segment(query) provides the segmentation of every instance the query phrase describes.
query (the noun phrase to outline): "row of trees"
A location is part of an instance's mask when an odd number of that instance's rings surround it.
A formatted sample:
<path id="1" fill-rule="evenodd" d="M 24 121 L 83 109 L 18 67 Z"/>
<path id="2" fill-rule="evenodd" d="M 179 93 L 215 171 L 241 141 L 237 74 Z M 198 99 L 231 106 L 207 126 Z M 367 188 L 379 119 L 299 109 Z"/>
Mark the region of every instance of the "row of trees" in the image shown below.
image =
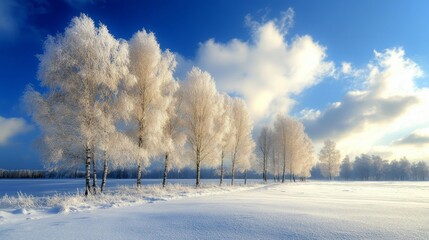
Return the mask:
<path id="1" fill-rule="evenodd" d="M 310 171 L 314 163 L 313 152 L 313 145 L 311 140 L 305 132 L 303 124 L 299 120 L 282 115 L 278 115 L 273 125 L 271 128 L 267 126 L 263 127 L 257 141 L 257 146 L 260 162 L 262 169 L 264 182 L 268 180 L 268 174 L 273 175 L 274 180 L 284 182 L 287 174 L 289 175 L 290 181 L 295 181 L 297 176 L 303 179 L 310 176 Z"/>
<path id="2" fill-rule="evenodd" d="M 196 170 L 196 185 L 200 186 L 200 175 L 201 167 L 221 167 L 221 184 L 223 177 L 224 161 L 230 159 L 233 185 L 235 171 L 247 171 L 252 165 L 254 143 L 251 136 L 252 124 L 246 105 L 243 101 L 218 92 L 213 79 L 208 73 L 194 67 L 189 73 L 185 81 L 179 83 L 173 76 L 176 65 L 175 56 L 168 50 L 162 51 L 153 33 L 139 31 L 128 41 L 115 39 L 109 32 L 105 25 L 95 26 L 94 21 L 85 15 L 73 19 L 63 34 L 48 38 L 45 42 L 43 54 L 39 56 L 40 61 L 38 77 L 44 90 L 40 93 L 29 86 L 24 96 L 34 120 L 38 123 L 43 133 L 39 145 L 50 168 L 77 169 L 84 163 L 86 182 L 86 195 L 97 190 L 97 167 L 102 161 L 103 171 L 101 191 L 105 188 L 109 164 L 114 167 L 136 165 L 137 169 L 137 186 L 141 186 L 142 173 L 155 159 L 164 158 L 164 186 L 166 181 L 168 171 L 174 168 L 179 169 L 189 165 L 194 165 Z"/>
<path id="3" fill-rule="evenodd" d="M 320 178 L 322 177 L 331 179 L 335 177 L 339 177 L 345 180 L 373 180 L 377 181 L 382 180 L 411 180 L 424 181 L 429 179 L 429 167 L 426 162 L 422 161 L 412 163 L 404 157 L 398 161 L 396 160 L 391 161 L 383 160 L 380 156 L 364 154 L 355 157 L 354 161 L 351 161 L 347 155 L 340 164 L 340 156 L 338 150 L 333 151 L 330 151 L 332 157 L 332 152 L 336 152 L 336 154 L 330 164 L 321 160 L 319 163 L 314 166 L 311 172 L 314 178 Z M 321 150 L 320 157 L 322 153 L 326 153 L 328 148 L 326 146 L 332 146 L 332 140 L 330 145 L 325 145 L 325 148 Z"/>
<path id="4" fill-rule="evenodd" d="M 8 170 L 0 169 L 0 178 L 44 178 L 46 175 L 46 171 L 34 170 L 29 170 L 25 169 L 19 170 Z"/>
<path id="5" fill-rule="evenodd" d="M 380 156 L 364 154 L 355 157 L 355 159 L 352 163 L 347 155 L 340 163 L 341 155 L 334 142 L 330 140 L 326 140 L 319 154 L 319 162 L 316 166 L 316 171 L 312 171 L 314 175 L 321 175 L 324 177 L 331 179 L 338 176 L 343 179 L 348 180 L 354 179 L 363 180 L 423 180 L 429 178 L 429 169 L 427 163 L 423 161 L 411 163 L 404 157 L 398 161 L 396 160 L 391 161 L 383 160 Z"/>
<path id="6" fill-rule="evenodd" d="M 429 178 L 429 168 L 426 162 L 423 161 L 411 163 L 405 158 L 400 159 L 399 161 L 395 160 L 391 161 L 384 160 L 379 156 L 362 154 L 362 155 L 355 158 L 354 162 L 350 161 L 347 155 L 340 166 L 340 177 L 346 180 L 352 179 L 367 180 L 414 180 L 423 181 Z"/>

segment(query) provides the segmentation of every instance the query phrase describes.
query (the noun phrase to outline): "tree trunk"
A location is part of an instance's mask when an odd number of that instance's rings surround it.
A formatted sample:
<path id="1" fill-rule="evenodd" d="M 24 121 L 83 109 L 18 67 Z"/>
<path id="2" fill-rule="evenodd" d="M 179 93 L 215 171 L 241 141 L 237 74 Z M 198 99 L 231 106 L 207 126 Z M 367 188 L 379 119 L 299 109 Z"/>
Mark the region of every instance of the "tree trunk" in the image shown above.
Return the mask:
<path id="1" fill-rule="evenodd" d="M 196 187 L 199 187 L 200 185 L 200 165 L 199 161 L 197 161 L 196 166 Z"/>
<path id="2" fill-rule="evenodd" d="M 142 182 L 141 177 L 142 179 L 142 159 L 139 159 L 138 163 L 137 174 L 137 188 L 141 188 Z"/>
<path id="3" fill-rule="evenodd" d="M 90 184 L 90 174 L 91 156 L 91 149 L 90 149 L 87 144 L 86 151 L 86 160 L 85 164 L 86 170 L 86 185 L 85 196 L 87 196 L 89 195 L 91 191 Z"/>
<path id="4" fill-rule="evenodd" d="M 245 178 L 244 183 L 246 186 L 247 182 L 247 170 L 245 170 Z"/>
<path id="5" fill-rule="evenodd" d="M 137 177 L 137 188 L 141 188 L 142 169 L 142 159 L 140 159 L 138 160 Z M 139 136 L 139 148 L 142 148 L 143 146 L 143 140 L 142 136 Z M 140 122 L 140 131 L 141 133 L 142 126 Z"/>
<path id="6" fill-rule="evenodd" d="M 163 176 L 162 187 L 164 188 L 166 184 L 168 169 L 168 152 L 167 154 L 166 152 L 165 157 L 164 171 Z"/>
<path id="7" fill-rule="evenodd" d="M 108 165 L 106 153 L 104 153 L 104 158 L 103 173 L 101 187 L 101 192 L 103 192 L 105 188 L 107 179 L 108 169 Z"/>
<path id="8" fill-rule="evenodd" d="M 263 178 L 264 182 L 267 182 L 267 156 L 264 156 L 264 161 L 263 166 L 264 164 L 263 174 Z"/>
<path id="9" fill-rule="evenodd" d="M 97 190 L 97 178 L 96 167 L 94 155 L 94 151 L 92 151 L 92 158 L 93 174 L 93 182 L 92 186 L 93 190 L 93 193 L 96 194 Z"/>
<path id="10" fill-rule="evenodd" d="M 232 165 L 231 182 L 231 186 L 235 185 L 234 184 L 235 170 L 235 161 L 233 158 Z"/>
<path id="11" fill-rule="evenodd" d="M 224 151 L 222 151 L 221 155 L 221 159 L 220 174 L 220 185 L 222 185 L 224 176 Z"/>
<path id="12" fill-rule="evenodd" d="M 286 168 L 286 161 L 284 158 L 283 170 L 282 179 L 282 183 L 286 182 L 285 181 L 285 174 L 286 170 L 285 172 Z"/>

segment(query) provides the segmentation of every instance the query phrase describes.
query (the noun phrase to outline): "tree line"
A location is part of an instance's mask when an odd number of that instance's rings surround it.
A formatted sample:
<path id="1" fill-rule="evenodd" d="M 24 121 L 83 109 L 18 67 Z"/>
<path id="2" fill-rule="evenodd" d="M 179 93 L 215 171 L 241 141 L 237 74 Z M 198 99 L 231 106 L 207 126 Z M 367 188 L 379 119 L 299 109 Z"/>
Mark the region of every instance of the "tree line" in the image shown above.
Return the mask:
<path id="1" fill-rule="evenodd" d="M 32 86 L 28 87 L 24 95 L 24 99 L 33 118 L 43 133 L 37 144 L 43 155 L 47 168 L 59 171 L 63 169 L 79 169 L 83 164 L 85 171 L 85 195 L 96 193 L 99 188 L 101 192 L 105 189 L 109 169 L 137 167 L 136 185 L 140 188 L 143 171 L 155 161 L 162 159 L 164 167 L 163 187 L 166 183 L 169 170 L 191 166 L 195 168 L 196 186 L 200 186 L 201 168 L 220 168 L 220 183 L 222 184 L 225 168 L 230 166 L 232 185 L 237 171 L 246 174 L 255 164 L 254 150 L 255 144 L 252 138 L 253 125 L 245 101 L 217 91 L 214 80 L 209 73 L 195 67 L 189 71 L 184 81 L 179 81 L 173 77 L 176 66 L 175 55 L 168 50 L 162 51 L 153 33 L 144 30 L 136 32 L 129 41 L 118 39 L 111 35 L 105 25 L 96 26 L 91 18 L 83 14 L 74 18 L 64 32 L 54 36 L 49 36 L 45 42 L 43 54 L 37 56 L 40 60 L 38 74 L 42 91 L 36 91 Z M 97 186 L 97 173 L 99 166 L 103 168 L 101 186 Z"/>
<path id="2" fill-rule="evenodd" d="M 384 180 L 399 181 L 409 180 L 420 181 L 424 181 L 429 179 L 429 165 L 423 161 L 415 162 L 411 163 L 408 159 L 404 157 L 399 160 L 388 161 L 383 159 L 379 156 L 375 155 L 361 154 L 360 156 L 356 156 L 353 162 L 347 155 L 341 162 L 338 161 L 335 165 L 334 175 L 330 175 L 333 177 L 339 177 L 339 179 L 348 180 L 380 181 Z M 318 163 L 313 168 L 311 172 L 313 178 L 330 178 L 326 171 L 326 167 L 322 163 Z"/>

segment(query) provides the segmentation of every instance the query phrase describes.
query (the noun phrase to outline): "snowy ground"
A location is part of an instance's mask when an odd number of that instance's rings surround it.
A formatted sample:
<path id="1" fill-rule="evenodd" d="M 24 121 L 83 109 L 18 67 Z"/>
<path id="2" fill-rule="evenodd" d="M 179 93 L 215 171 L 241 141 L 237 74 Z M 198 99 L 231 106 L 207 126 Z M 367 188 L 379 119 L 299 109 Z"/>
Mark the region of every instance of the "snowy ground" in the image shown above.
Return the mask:
<path id="1" fill-rule="evenodd" d="M 84 200 L 71 194 L 59 209 L 39 200 L 47 197 L 35 198 L 39 206 L 17 208 L 11 203 L 7 204 L 3 196 L 0 205 L 0 239 L 52 239 L 54 235 L 62 239 L 291 239 L 429 239 L 429 182 L 309 182 L 304 183 L 270 184 L 219 188 L 214 185 L 207 184 L 200 189 L 182 185 L 170 185 L 167 191 L 160 190 L 158 186 L 147 186 L 137 195 L 133 189 L 118 187 L 116 191 L 126 194 L 123 199 L 111 195 L 97 199 Z M 54 199 L 58 203 L 62 199 Z"/>

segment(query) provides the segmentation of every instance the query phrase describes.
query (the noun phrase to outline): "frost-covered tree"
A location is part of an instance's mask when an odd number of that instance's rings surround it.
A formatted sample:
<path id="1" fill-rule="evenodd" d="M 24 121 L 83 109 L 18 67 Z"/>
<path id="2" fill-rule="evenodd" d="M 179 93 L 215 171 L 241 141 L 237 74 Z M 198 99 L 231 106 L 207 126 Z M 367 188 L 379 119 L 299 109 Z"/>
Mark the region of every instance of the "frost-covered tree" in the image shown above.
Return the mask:
<path id="1" fill-rule="evenodd" d="M 89 17 L 82 15 L 73 19 L 63 34 L 48 38 L 45 42 L 44 53 L 39 56 L 40 62 L 38 75 L 42 85 L 48 89 L 47 93 L 43 95 L 28 92 L 27 98 L 33 97 L 37 99 L 35 103 L 41 112 L 35 119 L 41 126 L 44 135 L 43 140 L 51 159 L 54 163 L 61 162 L 66 165 L 73 164 L 78 159 L 85 159 L 86 179 L 86 196 L 90 191 L 90 166 L 92 161 L 94 168 L 94 186 L 95 184 L 95 164 L 94 155 L 98 140 L 102 136 L 101 132 L 112 126 L 106 120 L 101 127 L 97 117 L 103 107 L 103 97 L 106 92 L 116 92 L 119 80 L 125 79 L 127 72 L 128 56 L 123 44 L 121 44 L 111 36 L 104 24 L 97 28 Z"/>
<path id="2" fill-rule="evenodd" d="M 298 176 L 300 176 L 302 180 L 304 180 L 309 177 L 311 176 L 311 170 L 314 165 L 314 146 L 312 141 L 305 132 L 304 134 L 303 132 L 302 145 L 299 152 L 298 157 L 300 164 L 299 163 L 300 168 L 296 172 Z"/>
<path id="3" fill-rule="evenodd" d="M 130 61 L 130 73 L 136 78 L 137 84 L 128 91 L 129 98 L 129 102 L 133 107 L 133 111 L 130 117 L 131 123 L 135 125 L 134 137 L 139 148 L 137 155 L 137 186 L 140 187 L 143 167 L 149 165 L 149 160 L 164 151 L 162 142 L 163 136 L 163 128 L 167 120 L 167 109 L 170 102 L 165 98 L 170 98 L 164 94 L 163 90 L 171 81 L 173 72 L 175 68 L 175 59 L 172 53 L 168 51 L 162 52 L 154 34 L 143 30 L 135 33 L 129 43 Z"/>
<path id="4" fill-rule="evenodd" d="M 356 156 L 353 165 L 354 172 L 357 178 L 361 179 L 362 180 L 369 180 L 369 179 L 371 175 L 371 167 L 373 163 L 373 160 L 371 156 L 366 154 L 361 154 L 360 156 Z"/>
<path id="5" fill-rule="evenodd" d="M 311 141 L 306 134 L 304 130 L 304 127 L 300 121 L 282 115 L 278 115 L 274 124 L 277 146 L 277 150 L 280 156 L 280 162 L 282 169 L 282 182 L 286 181 L 285 180 L 286 173 L 289 173 L 290 179 L 295 181 L 295 176 L 300 174 L 309 175 L 310 166 L 313 160 L 312 155 L 313 149 Z"/>
<path id="6" fill-rule="evenodd" d="M 379 156 L 373 155 L 372 158 L 372 163 L 371 174 L 375 180 L 379 180 L 383 177 L 384 173 L 384 171 L 385 161 Z"/>
<path id="7" fill-rule="evenodd" d="M 180 169 L 184 167 L 187 163 L 186 159 L 184 156 L 184 149 L 186 141 L 186 136 L 182 129 L 183 122 L 181 116 L 178 112 L 182 103 L 182 101 L 177 93 L 179 86 L 178 82 L 172 80 L 166 87 L 164 90 L 166 96 L 170 96 L 169 100 L 169 104 L 167 110 L 167 120 L 164 126 L 163 131 L 163 140 L 162 140 L 164 148 L 164 168 L 162 186 L 165 187 L 167 179 L 168 172 L 173 168 Z"/>
<path id="8" fill-rule="evenodd" d="M 280 149 L 280 143 L 277 138 L 278 136 L 279 135 L 273 132 L 271 135 L 272 148 L 270 156 L 271 166 L 270 172 L 272 173 L 274 181 L 280 181 L 281 164 Z"/>
<path id="9" fill-rule="evenodd" d="M 251 161 L 253 157 L 253 153 L 255 145 L 251 134 L 253 129 L 253 125 L 247 107 L 245 103 L 242 99 L 236 98 L 233 99 L 232 116 L 232 129 L 233 127 L 232 143 L 231 150 L 232 148 L 231 158 L 232 162 L 231 175 L 231 185 L 235 184 L 234 183 L 235 171 L 237 170 L 244 173 L 247 178 L 247 172 L 251 166 Z"/>
<path id="10" fill-rule="evenodd" d="M 228 153 L 232 151 L 231 146 L 232 148 L 232 144 L 235 128 L 234 129 L 232 125 L 233 123 L 233 104 L 234 102 L 232 98 L 226 94 L 224 94 L 223 96 L 222 94 L 223 106 L 224 110 L 221 118 L 222 120 L 220 128 L 220 131 L 222 131 L 221 145 L 221 149 L 220 174 L 220 185 L 224 184 L 223 183 L 224 173 L 224 163 L 227 152 Z"/>
<path id="11" fill-rule="evenodd" d="M 272 133 L 268 126 L 264 126 L 261 130 L 260 134 L 259 135 L 257 143 L 257 147 L 259 155 L 261 162 L 263 175 L 263 179 L 266 183 L 268 176 L 267 178 L 268 172 L 268 162 L 270 153 L 272 150 L 272 136 L 271 138 Z"/>
<path id="12" fill-rule="evenodd" d="M 429 177 L 429 168 L 426 162 L 422 161 L 417 162 L 413 163 L 412 168 L 412 173 L 415 180 L 423 181 Z"/>
<path id="13" fill-rule="evenodd" d="M 222 98 L 218 93 L 213 79 L 210 74 L 195 67 L 188 73 L 186 81 L 182 85 L 179 90 L 182 101 L 180 108 L 180 113 L 182 117 L 184 125 L 183 126 L 187 139 L 189 158 L 195 163 L 196 171 L 196 186 L 200 186 L 200 175 L 201 165 L 214 166 L 219 163 L 220 148 L 222 135 L 220 129 L 223 110 Z"/>
<path id="14" fill-rule="evenodd" d="M 403 180 L 408 180 L 410 178 L 411 174 L 411 164 L 407 159 L 406 157 L 402 157 L 399 162 L 400 172 L 400 179 Z"/>
<path id="15" fill-rule="evenodd" d="M 116 123 L 120 120 L 121 112 L 129 110 L 120 105 L 118 100 L 122 97 L 121 90 L 125 87 L 134 86 L 135 80 L 129 77 L 128 67 L 129 63 L 128 46 L 126 42 L 116 40 L 108 31 L 107 26 L 101 25 L 98 31 L 98 63 L 97 68 L 99 70 L 97 75 L 101 82 L 96 90 L 95 111 L 95 118 L 97 123 L 97 134 L 95 142 L 95 148 L 93 151 L 99 150 L 103 163 L 103 174 L 102 178 L 101 191 L 105 188 L 108 170 L 108 160 L 119 160 L 119 158 L 113 158 L 117 153 L 118 147 L 112 147 L 112 145 L 117 145 L 122 146 L 124 141 L 127 142 L 126 136 L 122 134 L 117 133 Z M 94 163 L 94 170 L 93 187 L 95 192 L 96 186 L 96 169 Z"/>
<path id="16" fill-rule="evenodd" d="M 346 180 L 349 180 L 352 176 L 353 170 L 353 166 L 350 160 L 348 154 L 343 160 L 340 166 L 340 177 Z"/>
<path id="17" fill-rule="evenodd" d="M 324 147 L 320 150 L 319 157 L 322 175 L 329 178 L 329 180 L 333 180 L 331 179 L 339 175 L 340 157 L 340 153 L 336 148 L 336 143 L 330 140 L 326 140 L 324 143 Z"/>

